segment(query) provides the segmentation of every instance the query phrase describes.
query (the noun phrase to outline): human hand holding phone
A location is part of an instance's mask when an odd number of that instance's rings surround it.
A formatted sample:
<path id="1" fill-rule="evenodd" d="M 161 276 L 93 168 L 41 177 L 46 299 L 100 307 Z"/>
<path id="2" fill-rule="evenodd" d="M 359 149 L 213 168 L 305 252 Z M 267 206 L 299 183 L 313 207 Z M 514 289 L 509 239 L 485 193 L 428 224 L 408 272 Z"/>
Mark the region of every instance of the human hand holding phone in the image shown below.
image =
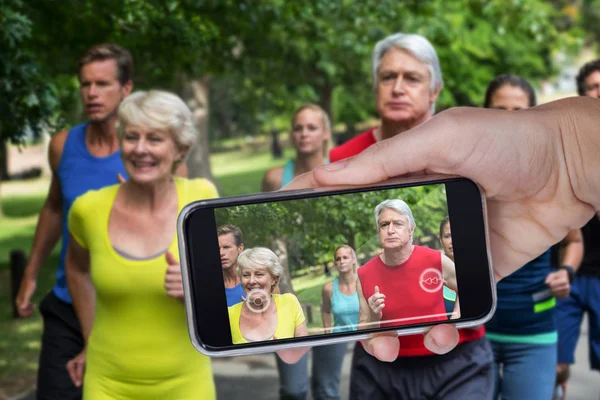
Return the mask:
<path id="1" fill-rule="evenodd" d="M 490 243 L 496 281 L 510 274 L 539 255 L 566 236 L 569 230 L 583 226 L 600 208 L 600 199 L 598 175 L 594 173 L 600 166 L 596 156 L 600 143 L 595 135 L 600 107 L 596 99 L 578 97 L 549 103 L 516 113 L 490 109 L 456 108 L 442 112 L 424 124 L 387 140 L 379 142 L 353 158 L 319 167 L 299 177 L 283 189 L 296 190 L 312 187 L 369 184 L 383 181 L 392 177 L 431 174 L 459 175 L 472 179 L 480 185 L 486 194 L 490 233 Z M 432 352 L 443 353 L 453 349 L 458 341 L 458 331 L 447 325 L 432 327 L 425 338 L 425 344 Z M 378 359 L 392 359 L 395 350 L 387 337 L 371 340 L 367 348 L 375 348 Z"/>
<path id="2" fill-rule="evenodd" d="M 398 349 L 397 336 L 424 332 L 438 322 L 450 323 L 465 327 L 480 325 L 490 317 L 494 308 L 495 294 L 486 241 L 485 216 L 482 194 L 474 182 L 457 177 L 444 178 L 432 177 L 387 182 L 382 185 L 319 191 L 279 192 L 197 202 L 189 205 L 180 214 L 178 229 L 186 308 L 192 341 L 198 350 L 210 356 L 238 355 L 305 348 L 309 346 L 365 339 L 375 334 L 391 335 L 397 343 L 391 345 Z M 341 298 L 350 300 L 345 317 L 336 317 L 332 328 L 310 318 L 320 301 L 303 294 L 299 282 L 315 282 L 298 274 L 301 265 L 318 271 L 318 263 L 334 260 L 333 252 L 324 259 L 314 258 L 317 251 L 331 252 L 342 247 L 342 256 L 356 261 L 336 261 L 337 276 L 331 276 L 332 315 L 340 310 L 333 304 Z M 439 243 L 430 240 L 425 246 L 424 231 L 439 231 L 440 221 L 453 220 L 453 250 L 458 256 L 453 288 L 461 295 L 460 313 L 446 310 L 442 291 L 446 273 Z M 216 234 L 222 228 L 232 226 L 243 233 L 244 243 L 237 243 L 238 256 L 223 264 L 218 245 L 229 241 Z M 242 279 L 236 287 L 225 287 L 225 280 L 237 275 Z M 354 234 L 354 246 L 361 259 L 357 263 L 353 247 L 343 243 Z M 309 291 L 322 293 L 323 281 Z M 255 251 L 269 257 L 249 255 Z M 435 340 L 433 344 L 439 347 L 443 340 Z M 304 325 L 305 333 L 295 331 Z M 260 302 L 247 300 L 260 297 Z M 450 321 L 452 315 L 462 317 Z M 401 199 L 409 199 L 410 205 Z"/>

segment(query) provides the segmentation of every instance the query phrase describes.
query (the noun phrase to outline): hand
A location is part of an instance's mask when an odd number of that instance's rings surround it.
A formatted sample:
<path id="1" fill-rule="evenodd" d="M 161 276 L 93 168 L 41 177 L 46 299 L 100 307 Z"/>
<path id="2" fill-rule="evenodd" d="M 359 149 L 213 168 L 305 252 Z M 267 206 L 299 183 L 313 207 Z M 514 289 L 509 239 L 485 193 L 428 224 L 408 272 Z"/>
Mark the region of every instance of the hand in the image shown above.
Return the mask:
<path id="1" fill-rule="evenodd" d="M 375 286 L 374 290 L 374 294 L 368 299 L 368 304 L 371 312 L 372 322 L 380 321 L 382 317 L 382 311 L 385 306 L 385 295 L 379 292 L 379 287 Z"/>
<path id="2" fill-rule="evenodd" d="M 167 262 L 168 266 L 166 271 L 165 280 L 165 287 L 168 296 L 179 300 L 183 300 L 184 296 L 182 280 L 181 269 L 178 261 L 174 257 L 170 251 L 165 252 L 165 258 Z"/>
<path id="3" fill-rule="evenodd" d="M 66 367 L 68 371 L 71 380 L 76 387 L 81 387 L 83 380 L 84 373 L 85 369 L 86 357 L 86 348 L 81 353 L 67 363 Z"/>
<path id="4" fill-rule="evenodd" d="M 569 230 L 583 226 L 600 207 L 600 183 L 594 173 L 598 167 L 594 154 L 600 146 L 595 130 L 600 121 L 600 103 L 597 99 L 575 98 L 546 104 L 527 110 L 516 112 L 486 109 L 456 108 L 442 112 L 420 126 L 389 139 L 377 143 L 353 158 L 322 166 L 295 179 L 285 190 L 324 186 L 357 185 L 380 182 L 392 177 L 436 174 L 459 175 L 472 179 L 481 186 L 486 196 L 492 261 L 497 281 L 510 274 L 545 251 L 566 236 Z M 442 354 L 452 349 L 458 341 L 458 332 L 451 325 L 440 325 L 430 329 L 425 338 L 425 345 L 432 351 Z M 396 358 L 398 344 L 388 337 L 371 339 L 367 346 L 377 358 L 388 361 Z"/>
<path id="5" fill-rule="evenodd" d="M 559 299 L 568 297 L 570 293 L 570 286 L 568 272 L 565 270 L 558 270 L 560 271 L 553 272 L 547 275 L 545 282 L 549 287 L 552 293 L 552 295 Z"/>
<path id="6" fill-rule="evenodd" d="M 35 292 L 36 288 L 36 280 L 25 277 L 23 277 L 20 286 L 15 302 L 17 311 L 20 317 L 30 317 L 35 309 L 35 304 L 31 303 L 31 299 Z"/>

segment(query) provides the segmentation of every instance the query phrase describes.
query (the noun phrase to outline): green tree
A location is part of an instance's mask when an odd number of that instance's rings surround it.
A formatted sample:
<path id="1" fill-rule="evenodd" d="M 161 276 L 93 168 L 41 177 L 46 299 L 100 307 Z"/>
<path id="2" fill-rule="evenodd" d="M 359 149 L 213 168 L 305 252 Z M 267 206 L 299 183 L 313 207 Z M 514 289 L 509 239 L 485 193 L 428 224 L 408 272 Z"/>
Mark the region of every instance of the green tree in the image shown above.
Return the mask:
<path id="1" fill-rule="evenodd" d="M 0 44 L 0 109 L 2 113 L 0 120 L 0 181 L 7 178 L 7 142 L 23 145 L 27 136 L 39 137 L 42 130 L 54 126 L 57 103 L 53 86 L 47 82 L 32 52 L 28 51 L 24 46 L 25 41 L 32 36 L 32 24 L 28 17 L 19 11 L 20 1 L 5 2 L 0 3 L 0 26 L 2 26 Z M 3 210 L 0 203 L 0 216 Z"/>
<path id="2" fill-rule="evenodd" d="M 444 185 L 427 186 L 387 190 L 386 192 L 374 191 L 286 201 L 234 207 L 216 210 L 217 225 L 232 223 L 240 227 L 244 235 L 246 248 L 258 246 L 270 248 L 286 258 L 286 271 L 283 283 L 287 291 L 292 291 L 288 288 L 289 280 L 301 271 L 311 267 L 327 268 L 332 262 L 334 249 L 341 244 L 349 244 L 367 259 L 380 247 L 374 219 L 374 208 L 385 199 L 402 199 L 411 207 L 416 223 L 414 236 L 416 244 L 422 243 L 431 247 L 438 248 L 437 241 L 433 240 L 438 233 L 440 220 L 448 214 Z"/>

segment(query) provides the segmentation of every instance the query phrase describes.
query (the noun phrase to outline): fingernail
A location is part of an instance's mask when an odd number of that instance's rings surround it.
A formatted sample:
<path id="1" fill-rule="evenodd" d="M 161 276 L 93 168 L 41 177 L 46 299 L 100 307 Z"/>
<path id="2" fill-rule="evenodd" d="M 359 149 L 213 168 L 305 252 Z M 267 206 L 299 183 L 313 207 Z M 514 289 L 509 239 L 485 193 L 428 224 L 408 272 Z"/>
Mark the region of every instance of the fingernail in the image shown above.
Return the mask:
<path id="1" fill-rule="evenodd" d="M 325 164 L 323 167 L 326 171 L 331 172 L 339 171 L 340 170 L 344 168 L 348 165 L 348 160 L 343 160 L 329 164 Z"/>

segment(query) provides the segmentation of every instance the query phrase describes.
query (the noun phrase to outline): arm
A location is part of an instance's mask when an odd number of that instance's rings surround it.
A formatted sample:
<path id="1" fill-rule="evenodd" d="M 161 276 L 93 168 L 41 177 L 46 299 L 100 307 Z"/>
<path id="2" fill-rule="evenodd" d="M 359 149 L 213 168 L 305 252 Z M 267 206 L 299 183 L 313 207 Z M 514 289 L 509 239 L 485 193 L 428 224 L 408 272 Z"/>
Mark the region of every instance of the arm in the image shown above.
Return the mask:
<path id="1" fill-rule="evenodd" d="M 332 326 L 332 318 L 333 316 L 331 308 L 332 286 L 333 286 L 332 282 L 328 282 L 323 285 L 322 292 L 322 301 L 321 310 L 323 327 L 325 328 L 325 333 L 330 333 Z"/>
<path id="2" fill-rule="evenodd" d="M 283 167 L 276 167 L 268 170 L 265 174 L 262 181 L 261 190 L 265 192 L 275 191 L 281 188 L 283 173 Z"/>
<path id="3" fill-rule="evenodd" d="M 460 312 L 459 297 L 458 292 L 455 266 L 454 262 L 450 259 L 445 254 L 441 254 L 441 259 L 443 279 L 445 285 L 456 293 L 456 298 L 453 311 L 451 315 L 450 319 L 456 319 L 460 318 Z"/>
<path id="4" fill-rule="evenodd" d="M 570 292 L 570 285 L 573 272 L 577 270 L 583 258 L 584 251 L 581 230 L 579 229 L 572 229 L 567 235 L 563 241 L 565 247 L 558 271 L 551 272 L 547 276 L 545 282 L 549 287 L 552 293 L 552 295 L 558 298 L 565 298 L 569 296 Z M 570 271 L 562 266 L 567 266 L 573 269 Z"/>
<path id="5" fill-rule="evenodd" d="M 69 246 L 66 259 L 66 274 L 69 291 L 71 295 L 76 313 L 81 325 L 82 333 L 86 346 L 92 328 L 95 311 L 95 289 L 92 282 L 90 274 L 90 255 L 88 250 L 82 247 L 71 235 Z"/>
<path id="6" fill-rule="evenodd" d="M 50 186 L 48 194 L 39 216 L 32 247 L 16 300 L 17 311 L 21 317 L 29 317 L 33 312 L 34 306 L 30 301 L 35 292 L 38 273 L 61 236 L 62 220 L 62 209 L 63 203 L 60 185 L 57 175 L 58 167 L 68 132 L 64 131 L 55 135 L 50 141 L 48 159 L 52 173 Z"/>
<path id="7" fill-rule="evenodd" d="M 442 262 L 441 261 L 442 267 L 442 271 L 444 284 L 450 289 L 458 294 L 457 285 L 455 265 L 453 261 L 449 259 L 446 255 L 442 254 L 441 256 Z"/>
<path id="8" fill-rule="evenodd" d="M 572 267 L 576 272 L 579 267 L 583 259 L 584 253 L 584 248 L 582 234 L 580 229 L 572 229 L 567 235 L 564 240 L 564 244 L 565 248 L 561 262 L 561 265 L 567 265 Z"/>
<path id="9" fill-rule="evenodd" d="M 382 317 L 382 311 L 385 306 L 384 302 L 385 300 L 385 295 L 379 293 L 379 288 L 375 285 L 375 292 L 367 301 L 362 290 L 362 285 L 359 278 L 357 281 L 357 292 L 359 300 L 359 322 L 358 329 L 379 328 L 379 323 Z"/>
<path id="10" fill-rule="evenodd" d="M 90 256 L 88 250 L 81 247 L 71 234 L 66 261 L 66 275 L 68 287 L 72 298 L 74 307 L 81 326 L 82 333 L 85 343 L 84 347 L 81 353 L 67 363 L 66 367 L 69 373 L 71 379 L 76 387 L 82 386 L 85 367 L 87 346 L 88 341 L 92 328 L 95 312 L 95 290 L 91 280 L 90 271 Z"/>

